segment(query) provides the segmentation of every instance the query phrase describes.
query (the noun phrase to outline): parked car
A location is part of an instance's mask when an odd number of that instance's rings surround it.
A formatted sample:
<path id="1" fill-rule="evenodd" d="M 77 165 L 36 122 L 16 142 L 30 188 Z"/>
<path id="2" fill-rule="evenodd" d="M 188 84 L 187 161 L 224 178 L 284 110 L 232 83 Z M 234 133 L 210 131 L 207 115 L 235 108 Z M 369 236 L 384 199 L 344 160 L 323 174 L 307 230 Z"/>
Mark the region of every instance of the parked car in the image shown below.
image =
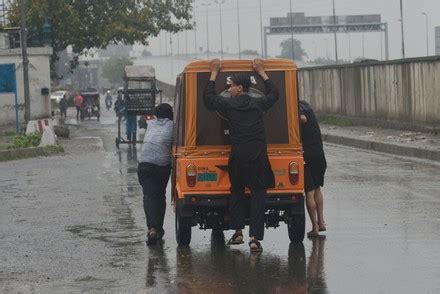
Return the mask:
<path id="1" fill-rule="evenodd" d="M 52 93 L 50 97 L 51 101 L 56 102 L 57 105 L 63 97 L 67 92 L 68 91 L 55 91 L 57 92 Z"/>

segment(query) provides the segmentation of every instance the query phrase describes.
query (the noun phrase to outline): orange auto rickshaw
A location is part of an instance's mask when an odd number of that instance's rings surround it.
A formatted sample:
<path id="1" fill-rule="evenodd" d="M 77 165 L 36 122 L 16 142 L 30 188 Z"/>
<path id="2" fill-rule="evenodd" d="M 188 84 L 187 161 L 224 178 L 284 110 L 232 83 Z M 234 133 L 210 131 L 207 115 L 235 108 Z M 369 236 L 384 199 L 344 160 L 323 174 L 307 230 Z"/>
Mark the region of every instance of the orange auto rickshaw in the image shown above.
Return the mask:
<path id="1" fill-rule="evenodd" d="M 228 204 L 230 197 L 230 183 L 228 173 L 228 159 L 230 150 L 229 129 L 228 123 L 220 113 L 210 111 L 205 107 L 203 99 L 204 91 L 210 77 L 210 64 L 208 60 L 190 62 L 176 79 L 174 114 L 175 129 L 174 133 L 172 183 L 172 201 L 175 212 L 176 240 L 181 247 L 190 244 L 192 227 L 198 225 L 202 229 L 225 230 L 229 229 L 229 215 Z M 264 116 L 269 159 L 275 175 L 275 187 L 268 190 L 266 201 L 266 212 L 265 223 L 266 227 L 278 227 L 282 221 L 287 224 L 289 238 L 293 242 L 302 242 L 305 233 L 304 188 L 304 161 L 300 137 L 297 86 L 297 68 L 294 62 L 284 59 L 269 59 L 264 61 L 265 71 L 274 82 L 280 93 L 280 98 L 276 103 Z M 248 73 L 253 84 L 249 92 L 254 97 L 261 97 L 265 91 L 264 81 L 252 70 L 252 60 L 223 60 L 221 70 L 216 81 L 216 93 L 228 97 L 228 80 L 231 74 L 239 72 Z M 251 194 L 247 191 L 248 201 Z"/>

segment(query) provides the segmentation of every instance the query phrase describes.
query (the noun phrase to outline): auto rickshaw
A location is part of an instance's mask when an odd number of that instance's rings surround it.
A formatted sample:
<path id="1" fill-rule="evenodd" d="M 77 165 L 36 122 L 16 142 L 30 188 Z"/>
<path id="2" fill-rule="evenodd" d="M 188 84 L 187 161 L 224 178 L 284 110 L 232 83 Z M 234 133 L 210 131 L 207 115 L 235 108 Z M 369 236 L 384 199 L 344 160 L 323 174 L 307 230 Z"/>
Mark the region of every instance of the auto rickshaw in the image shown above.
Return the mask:
<path id="1" fill-rule="evenodd" d="M 155 71 L 152 66 L 144 65 L 134 65 L 132 66 L 126 66 L 124 70 L 124 86 L 122 91 L 123 95 L 123 114 L 127 116 L 141 116 L 144 121 L 139 122 L 139 125 L 144 125 L 147 117 L 152 114 L 156 103 L 156 94 L 160 93 L 162 95 L 161 91 L 157 90 L 156 83 Z M 136 143 L 135 138 L 131 141 L 127 139 L 127 140 L 121 137 L 121 128 L 122 112 L 118 116 L 118 136 L 115 141 L 117 147 L 119 148 L 119 144 L 126 143 Z"/>
<path id="2" fill-rule="evenodd" d="M 210 77 L 210 62 L 206 60 L 190 62 L 176 79 L 174 114 L 175 127 L 172 164 L 172 201 L 175 211 L 176 238 L 179 245 L 186 246 L 190 243 L 192 226 L 199 225 L 201 229 L 225 230 L 229 229 L 229 215 L 228 204 L 230 197 L 230 183 L 228 173 L 228 159 L 230 151 L 229 126 L 220 113 L 212 112 L 205 107 L 203 99 L 204 91 Z M 269 59 L 264 61 L 265 71 L 274 82 L 280 93 L 280 98 L 264 116 L 269 159 L 275 176 L 275 187 L 268 190 L 266 201 L 266 212 L 265 223 L 266 227 L 279 227 L 281 221 L 286 223 L 289 237 L 292 242 L 303 242 L 305 233 L 304 188 L 304 161 L 300 137 L 297 86 L 297 68 L 294 62 L 284 59 Z M 261 97 L 265 91 L 264 81 L 252 70 L 252 60 L 223 60 L 221 70 L 216 81 L 216 93 L 228 97 L 228 78 L 231 74 L 240 72 L 249 74 L 253 84 L 249 92 L 255 98 Z M 245 223 L 249 224 L 249 208 Z M 250 198 L 250 192 L 246 191 L 248 203 Z"/>
<path id="3" fill-rule="evenodd" d="M 91 117 L 96 117 L 98 121 L 100 118 L 100 97 L 99 93 L 96 89 L 92 88 L 90 88 L 86 90 L 81 92 L 81 95 L 84 99 L 81 109 L 80 116 L 81 114 L 81 119 L 83 119 L 87 116 L 90 121 Z"/>

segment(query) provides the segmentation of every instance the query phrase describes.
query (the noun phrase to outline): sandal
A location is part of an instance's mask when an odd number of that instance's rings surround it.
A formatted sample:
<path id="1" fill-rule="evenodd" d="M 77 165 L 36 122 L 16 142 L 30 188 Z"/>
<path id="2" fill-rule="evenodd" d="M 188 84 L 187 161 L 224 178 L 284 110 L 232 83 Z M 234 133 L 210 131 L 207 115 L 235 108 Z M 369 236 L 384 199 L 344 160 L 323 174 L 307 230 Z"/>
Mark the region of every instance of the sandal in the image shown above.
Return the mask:
<path id="1" fill-rule="evenodd" d="M 230 240 L 228 241 L 228 245 L 236 245 L 244 243 L 243 239 L 243 235 L 242 232 L 235 232 L 232 236 Z"/>
<path id="2" fill-rule="evenodd" d="M 311 231 L 307 233 L 307 237 L 310 239 L 325 239 L 326 237 L 326 235 L 322 235 L 313 231 Z"/>
<path id="3" fill-rule="evenodd" d="M 261 252 L 263 249 L 260 242 L 258 240 L 254 239 L 253 239 L 248 243 L 249 245 L 251 253 L 252 252 Z"/>
<path id="4" fill-rule="evenodd" d="M 307 237 L 310 238 L 318 237 L 320 236 L 319 233 L 318 233 L 314 231 L 310 231 L 307 233 Z"/>
<path id="5" fill-rule="evenodd" d="M 155 229 L 150 229 L 147 234 L 147 245 L 152 245 L 156 244 L 158 237 L 157 233 Z"/>
<path id="6" fill-rule="evenodd" d="M 162 229 L 158 229 L 160 230 L 157 230 L 157 237 L 158 239 L 162 239 L 165 233 L 166 232 Z"/>

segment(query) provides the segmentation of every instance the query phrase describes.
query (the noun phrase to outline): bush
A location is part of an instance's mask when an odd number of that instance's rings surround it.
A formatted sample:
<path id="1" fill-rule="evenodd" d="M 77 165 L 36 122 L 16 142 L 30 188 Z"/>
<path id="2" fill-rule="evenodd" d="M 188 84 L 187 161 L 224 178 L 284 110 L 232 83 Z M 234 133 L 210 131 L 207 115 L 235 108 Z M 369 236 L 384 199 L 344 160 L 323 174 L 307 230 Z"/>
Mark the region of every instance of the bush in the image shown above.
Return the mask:
<path id="1" fill-rule="evenodd" d="M 39 145 L 41 140 L 42 135 L 39 133 L 34 133 L 29 135 L 23 134 L 17 135 L 12 138 L 12 145 L 8 146 L 12 149 L 24 148 L 35 147 Z"/>

